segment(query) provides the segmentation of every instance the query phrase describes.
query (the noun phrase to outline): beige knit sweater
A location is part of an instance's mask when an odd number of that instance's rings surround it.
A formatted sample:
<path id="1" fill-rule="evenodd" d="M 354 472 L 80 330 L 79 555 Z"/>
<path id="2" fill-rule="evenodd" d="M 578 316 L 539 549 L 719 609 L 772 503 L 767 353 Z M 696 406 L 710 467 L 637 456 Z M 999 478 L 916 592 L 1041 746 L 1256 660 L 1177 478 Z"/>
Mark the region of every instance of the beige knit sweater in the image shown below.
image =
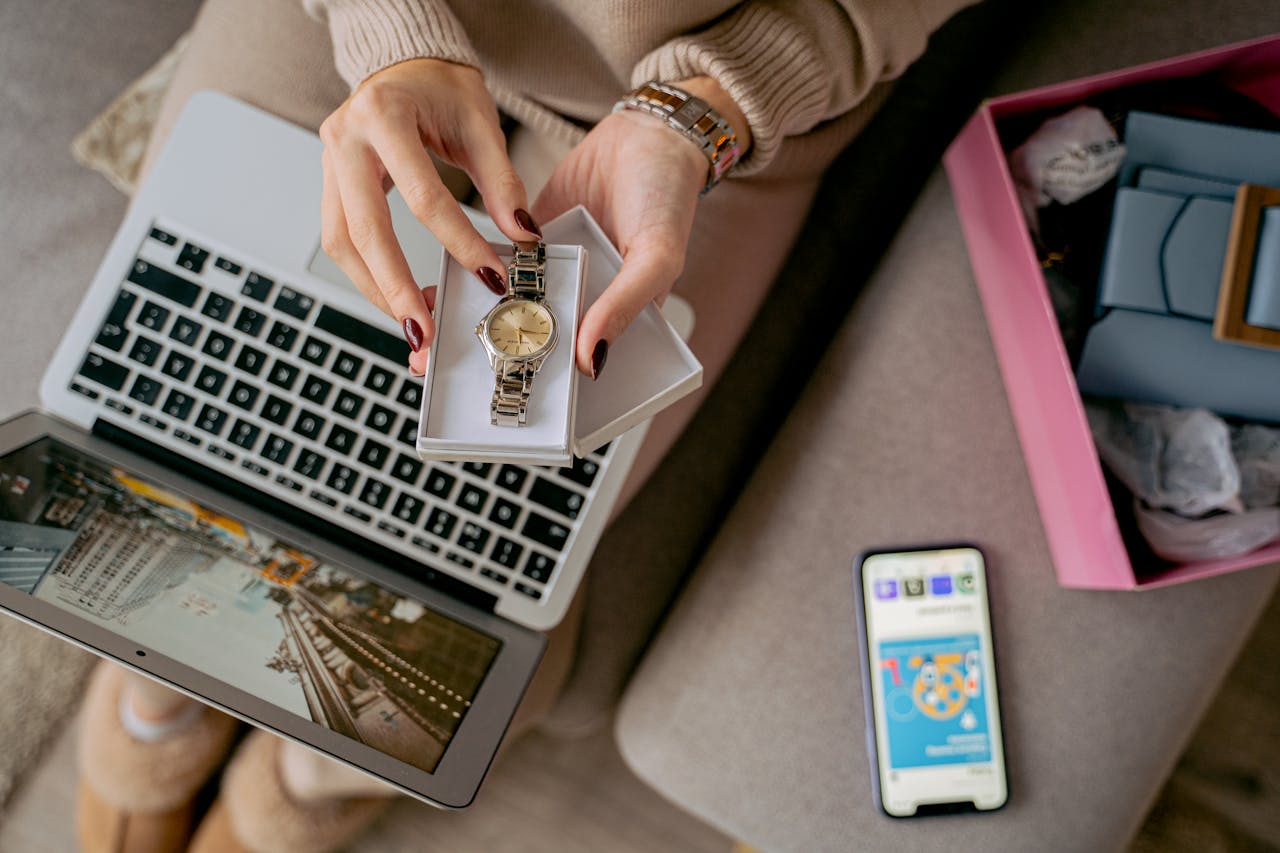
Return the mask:
<path id="1" fill-rule="evenodd" d="M 338 71 L 352 87 L 380 69 L 416 57 L 440 58 L 480 67 L 499 106 L 518 120 L 573 142 L 608 112 L 621 95 L 648 79 L 672 81 L 705 75 L 714 78 L 734 99 L 750 122 L 754 148 L 734 172 L 742 176 L 765 168 L 786 138 L 808 134 L 815 126 L 851 111 L 881 82 L 895 77 L 923 51 L 930 32 L 971 0 L 569 0 L 303 0 L 313 15 L 329 20 Z"/>

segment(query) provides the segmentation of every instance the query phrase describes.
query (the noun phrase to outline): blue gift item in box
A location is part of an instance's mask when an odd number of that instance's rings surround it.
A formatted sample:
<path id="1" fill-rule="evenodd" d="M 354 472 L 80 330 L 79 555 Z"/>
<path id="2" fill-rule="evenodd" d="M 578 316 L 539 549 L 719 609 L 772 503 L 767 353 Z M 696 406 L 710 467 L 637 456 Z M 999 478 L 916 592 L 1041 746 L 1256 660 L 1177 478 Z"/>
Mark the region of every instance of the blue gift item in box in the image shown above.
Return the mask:
<path id="1" fill-rule="evenodd" d="M 1089 332 L 1076 374 L 1081 391 L 1101 396 L 1185 406 L 1204 406 L 1222 414 L 1280 422 L 1280 352 L 1214 339 L 1213 325 L 1237 186 L 1243 182 L 1280 186 L 1280 134 L 1137 112 L 1127 118 L 1124 140 L 1127 152 L 1121 171 L 1108 245 L 1099 284 L 1097 319 Z M 1245 317 L 1250 324 L 1280 329 L 1280 208 L 1265 209 Z"/>

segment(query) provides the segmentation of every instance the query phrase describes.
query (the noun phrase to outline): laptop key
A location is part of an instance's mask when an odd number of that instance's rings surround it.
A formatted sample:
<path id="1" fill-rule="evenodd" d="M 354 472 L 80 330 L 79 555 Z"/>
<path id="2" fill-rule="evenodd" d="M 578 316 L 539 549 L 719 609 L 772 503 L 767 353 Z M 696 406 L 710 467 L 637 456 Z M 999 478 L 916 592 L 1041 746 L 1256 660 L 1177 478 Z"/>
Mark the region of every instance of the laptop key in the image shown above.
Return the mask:
<path id="1" fill-rule="evenodd" d="M 488 517 L 491 521 L 513 530 L 520 512 L 520 507 L 516 504 L 501 497 L 497 497 Z"/>
<path id="2" fill-rule="evenodd" d="M 583 496 L 576 492 L 553 483 L 542 477 L 537 477 L 528 495 L 529 500 L 548 508 L 570 519 L 576 519 L 583 504 Z"/>
<path id="3" fill-rule="evenodd" d="M 299 293 L 288 287 L 283 287 L 278 295 L 274 305 L 275 309 L 301 320 L 306 320 L 309 313 L 314 304 L 314 300 L 310 297 Z"/>
<path id="4" fill-rule="evenodd" d="M 428 492 L 442 499 L 447 499 L 456 481 L 456 477 L 441 470 L 437 469 L 433 469 L 429 474 L 426 481 L 425 486 Z"/>
<path id="5" fill-rule="evenodd" d="M 372 478 L 366 478 L 359 497 L 361 502 L 380 510 L 384 507 L 391 493 L 391 487 L 384 483 Z"/>
<path id="6" fill-rule="evenodd" d="M 325 419 L 313 412 L 303 409 L 294 424 L 293 431 L 308 439 L 316 439 L 326 424 Z"/>
<path id="7" fill-rule="evenodd" d="M 396 398 L 399 403 L 415 411 L 419 409 L 421 398 L 421 387 L 418 381 L 410 379 L 406 379 L 402 384 Z"/>
<path id="8" fill-rule="evenodd" d="M 194 365 L 194 360 L 176 351 L 170 351 L 161 369 L 164 374 L 180 381 L 185 381 L 190 373 Z"/>
<path id="9" fill-rule="evenodd" d="M 293 471 L 312 480 L 317 480 L 327 460 L 317 452 L 303 449 L 294 465 Z"/>
<path id="10" fill-rule="evenodd" d="M 528 559 L 523 570 L 523 574 L 536 582 L 545 584 L 550 578 L 555 568 L 555 560 L 537 551 L 531 551 Z"/>
<path id="11" fill-rule="evenodd" d="M 374 404 L 366 421 L 366 425 L 383 434 L 389 434 L 395 419 L 395 413 L 391 410 L 378 404 Z"/>
<path id="12" fill-rule="evenodd" d="M 248 336 L 255 337 L 261 332 L 266 320 L 266 315 L 246 306 L 241 308 L 233 325 L 238 330 Z"/>
<path id="13" fill-rule="evenodd" d="M 426 505 L 424 501 L 407 493 L 401 492 L 394 505 L 392 513 L 396 518 L 411 525 L 416 523 Z"/>
<path id="14" fill-rule="evenodd" d="M 518 582 L 513 586 L 517 591 L 536 600 L 540 599 L 542 595 L 541 591 L 522 582 Z"/>
<path id="15" fill-rule="evenodd" d="M 524 536 L 532 540 L 557 551 L 562 550 L 568 538 L 570 531 L 568 527 L 553 521 L 535 512 L 529 512 L 521 531 Z"/>
<path id="16" fill-rule="evenodd" d="M 453 551 L 451 551 L 446 554 L 446 559 L 453 563 L 469 569 L 474 567 L 475 564 L 473 560 L 463 556 Z"/>
<path id="17" fill-rule="evenodd" d="M 412 448 L 416 448 L 418 424 L 415 420 L 410 419 L 406 419 L 402 424 L 397 437 L 400 442 Z"/>
<path id="18" fill-rule="evenodd" d="M 168 309 L 148 300 L 143 306 L 137 320 L 138 324 L 157 332 L 161 331 L 171 313 Z"/>
<path id="19" fill-rule="evenodd" d="M 372 516 L 368 513 L 348 504 L 344 509 L 344 513 L 356 518 L 361 521 L 367 523 L 372 520 Z"/>
<path id="20" fill-rule="evenodd" d="M 364 382 L 364 386 L 377 393 L 382 394 L 386 394 L 389 390 L 394 380 L 394 374 L 376 365 L 371 365 Z"/>
<path id="21" fill-rule="evenodd" d="M 252 450 L 261 434 L 261 428 L 238 418 L 230 430 L 229 440 L 241 448 L 247 450 Z"/>
<path id="22" fill-rule="evenodd" d="M 332 350 L 331 345 L 321 340 L 309 336 L 304 343 L 303 347 L 300 354 L 302 359 L 313 364 L 323 366 Z"/>
<path id="23" fill-rule="evenodd" d="M 354 445 L 357 436 L 356 432 L 336 423 L 332 428 L 325 442 L 326 447 L 343 454 L 350 452 Z"/>
<path id="24" fill-rule="evenodd" d="M 261 476 L 267 476 L 269 473 L 268 469 L 250 460 L 243 460 L 241 466 L 246 469 Z"/>
<path id="25" fill-rule="evenodd" d="M 269 395 L 261 412 L 262 417 L 272 423 L 283 427 L 292 411 L 292 404 L 274 395 Z"/>
<path id="26" fill-rule="evenodd" d="M 314 320 L 316 328 L 340 338 L 356 346 L 361 347 L 394 363 L 405 363 L 410 353 L 409 347 L 405 339 L 383 331 L 372 325 L 324 304 Z"/>
<path id="27" fill-rule="evenodd" d="M 319 502 L 331 508 L 337 508 L 337 501 L 330 497 L 314 489 L 309 495 L 310 498 Z"/>
<path id="28" fill-rule="evenodd" d="M 331 488 L 345 495 L 349 495 L 352 491 L 358 478 L 358 472 L 354 469 L 342 464 L 334 464 L 326 483 Z"/>
<path id="29" fill-rule="evenodd" d="M 332 368 L 334 372 L 346 379 L 354 381 L 355 377 L 363 366 L 364 360 L 344 350 L 340 352 L 334 363 Z"/>
<path id="30" fill-rule="evenodd" d="M 162 350 L 162 345 L 148 338 L 138 335 L 127 357 L 149 367 L 154 366 Z"/>
<path id="31" fill-rule="evenodd" d="M 202 352 L 218 360 L 225 361 L 229 355 L 234 343 L 234 339 L 215 331 L 211 331 L 202 348 Z"/>
<path id="32" fill-rule="evenodd" d="M 273 364 L 267 379 L 269 383 L 285 390 L 292 390 L 300 371 L 298 367 L 281 360 L 276 360 Z"/>
<path id="33" fill-rule="evenodd" d="M 68 385 L 71 390 L 92 400 L 97 400 L 101 396 L 98 392 L 76 382 L 72 382 Z"/>
<path id="34" fill-rule="evenodd" d="M 202 409 L 196 421 L 196 427 L 215 436 L 220 436 L 228 418 L 227 413 L 207 403 Z"/>
<path id="35" fill-rule="evenodd" d="M 126 366 L 111 361 L 95 353 L 89 353 L 79 370 L 79 374 L 95 382 L 117 391 L 122 388 L 130 372 Z"/>
<path id="36" fill-rule="evenodd" d="M 344 416 L 353 420 L 357 418 L 365 402 L 363 398 L 353 392 L 343 388 L 336 399 L 333 407 L 336 412 Z"/>
<path id="37" fill-rule="evenodd" d="M 496 480 L 497 484 L 513 493 L 519 493 L 528 477 L 528 471 L 516 466 L 504 464 L 498 473 Z"/>
<path id="38" fill-rule="evenodd" d="M 247 296 L 260 302 L 265 302 L 274 284 L 273 280 L 254 272 L 250 272 L 241 290 L 242 295 Z"/>
<path id="39" fill-rule="evenodd" d="M 376 470 L 381 470 L 390 454 L 390 448 L 384 444 L 367 438 L 362 446 L 358 458 L 360 462 Z"/>
<path id="40" fill-rule="evenodd" d="M 302 484 L 285 475 L 279 475 L 275 478 L 275 482 L 294 491 L 301 491 L 303 487 Z"/>
<path id="41" fill-rule="evenodd" d="M 158 228 L 151 228 L 149 236 L 153 239 L 155 239 L 164 244 L 170 246 L 176 245 L 177 241 L 176 237 Z"/>
<path id="42" fill-rule="evenodd" d="M 457 523 L 457 516 L 439 507 L 432 509 L 424 526 L 427 531 L 442 539 L 448 539 Z"/>
<path id="43" fill-rule="evenodd" d="M 504 537 L 498 537 L 490 556 L 493 561 L 509 569 L 515 570 L 523 553 L 523 546 L 518 543 Z"/>
<path id="44" fill-rule="evenodd" d="M 199 373 L 195 382 L 196 386 L 211 396 L 218 396 L 227 378 L 226 374 L 208 365 L 204 365 Z"/>
<path id="45" fill-rule="evenodd" d="M 292 350 L 297 340 L 299 333 L 297 329 L 280 321 L 275 321 L 267 337 L 267 344 L 287 352 Z"/>
<path id="46" fill-rule="evenodd" d="M 294 442 L 272 432 L 268 438 L 262 450 L 262 455 L 271 462 L 280 465 L 284 464 L 294 448 Z"/>
<path id="47" fill-rule="evenodd" d="M 148 414 L 143 413 L 139 417 L 140 421 L 160 430 L 167 430 L 169 422 L 155 418 Z"/>
<path id="48" fill-rule="evenodd" d="M 171 390 L 162 409 L 166 414 L 184 422 L 189 416 L 196 401 L 190 396 L 178 390 Z"/>
<path id="49" fill-rule="evenodd" d="M 461 491 L 457 500 L 458 505 L 474 513 L 479 514 L 489 495 L 488 492 L 471 484 L 466 484 Z"/>
<path id="50" fill-rule="evenodd" d="M 245 344 L 241 349 L 235 363 L 236 367 L 256 377 L 262 370 L 265 365 L 267 357 L 265 353 Z"/>
<path id="51" fill-rule="evenodd" d="M 390 474 L 397 479 L 411 486 L 415 484 L 424 464 L 419 460 L 404 454 L 398 454 Z"/>
<path id="52" fill-rule="evenodd" d="M 487 578 L 499 584 L 506 585 L 510 579 L 508 575 L 502 573 L 488 567 L 482 567 L 480 573 Z"/>
<path id="53" fill-rule="evenodd" d="M 406 537 L 406 532 L 404 529 L 391 524 L 385 521 L 379 521 L 377 525 L 378 529 L 389 533 L 397 537 L 402 539 Z"/>
<path id="54" fill-rule="evenodd" d="M 117 295 L 116 299 L 107 315 L 96 339 L 99 345 L 117 352 L 122 349 L 128 334 L 125 327 L 129 315 L 137 300 L 137 296 L 130 291 L 122 289 Z"/>
<path id="55" fill-rule="evenodd" d="M 234 300 L 215 292 L 210 292 L 200 312 L 204 315 L 220 322 L 227 320 L 235 306 Z"/>
<path id="56" fill-rule="evenodd" d="M 194 347 L 203 327 L 200 323 L 180 315 L 175 321 L 173 328 L 170 333 L 170 337 L 188 346 Z"/>
<path id="57" fill-rule="evenodd" d="M 241 380 L 237 380 L 233 386 L 227 399 L 230 403 L 246 411 L 252 411 L 255 404 L 260 394 L 260 389 Z"/>
<path id="58" fill-rule="evenodd" d="M 215 262 L 215 267 L 232 275 L 238 275 L 242 270 L 241 265 L 228 259 L 223 257 L 218 257 Z"/>
<path id="59" fill-rule="evenodd" d="M 172 300 L 189 308 L 193 307 L 201 291 L 200 286 L 186 279 L 155 266 L 139 258 L 133 265 L 128 276 L 128 280 L 154 293 Z"/>
<path id="60" fill-rule="evenodd" d="M 584 487 L 590 487 L 599 471 L 599 466 L 594 460 L 584 459 L 574 457 L 572 468 L 568 469 L 562 468 L 558 469 L 559 474 Z"/>
<path id="61" fill-rule="evenodd" d="M 177 261 L 178 265 L 197 274 L 201 274 L 209 256 L 209 251 L 190 243 L 186 243 L 181 250 Z"/>
<path id="62" fill-rule="evenodd" d="M 308 376 L 302 387 L 301 393 L 302 397 L 319 405 L 324 405 L 333 387 L 331 382 L 313 374 Z"/>
<path id="63" fill-rule="evenodd" d="M 464 470 L 480 479 L 487 479 L 493 468 L 492 463 L 467 462 L 462 465 Z"/>
<path id="64" fill-rule="evenodd" d="M 146 405 L 153 405 L 164 386 L 157 380 L 144 376 L 138 376 L 129 392 L 130 397 Z"/>

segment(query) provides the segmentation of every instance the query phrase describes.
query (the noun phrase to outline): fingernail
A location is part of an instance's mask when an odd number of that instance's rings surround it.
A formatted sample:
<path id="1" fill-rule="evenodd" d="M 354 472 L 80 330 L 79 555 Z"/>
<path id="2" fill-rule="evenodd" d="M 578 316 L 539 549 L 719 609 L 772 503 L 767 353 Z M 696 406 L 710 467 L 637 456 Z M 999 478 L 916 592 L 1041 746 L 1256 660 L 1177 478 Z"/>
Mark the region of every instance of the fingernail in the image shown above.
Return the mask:
<path id="1" fill-rule="evenodd" d="M 411 348 L 415 353 L 421 350 L 423 343 L 423 334 L 422 329 L 418 322 L 411 317 L 406 317 L 403 322 L 403 329 L 404 335 Z"/>
<path id="2" fill-rule="evenodd" d="M 492 268 L 485 266 L 474 270 L 477 277 L 492 291 L 497 295 L 502 296 L 506 295 L 507 291 L 507 287 L 506 282 L 502 275 Z"/>
<path id="3" fill-rule="evenodd" d="M 542 239 L 542 232 L 529 213 L 523 209 L 515 209 L 514 216 L 518 225 L 524 230 L 530 233 L 535 234 L 538 238 Z"/>
<path id="4" fill-rule="evenodd" d="M 591 361 L 592 369 L 592 379 L 597 380 L 607 359 L 608 351 L 608 343 L 602 339 L 598 341 L 593 350 Z"/>
<path id="5" fill-rule="evenodd" d="M 421 378 L 425 375 L 425 371 L 420 371 L 412 366 L 411 365 L 409 369 L 412 376 L 417 378 Z"/>

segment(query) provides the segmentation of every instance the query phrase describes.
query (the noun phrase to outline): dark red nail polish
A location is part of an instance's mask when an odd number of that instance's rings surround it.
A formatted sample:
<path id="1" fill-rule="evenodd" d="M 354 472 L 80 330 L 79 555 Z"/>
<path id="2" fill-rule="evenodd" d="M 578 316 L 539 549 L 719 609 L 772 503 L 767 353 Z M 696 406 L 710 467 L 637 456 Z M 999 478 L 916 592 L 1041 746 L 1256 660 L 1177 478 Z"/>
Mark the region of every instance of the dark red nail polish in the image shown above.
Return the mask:
<path id="1" fill-rule="evenodd" d="M 411 317 L 406 317 L 403 322 L 403 330 L 405 337 L 411 348 L 415 353 L 421 350 L 423 343 L 423 332 L 421 327 L 416 320 Z"/>
<path id="2" fill-rule="evenodd" d="M 507 291 L 507 287 L 506 282 L 502 275 L 492 268 L 485 266 L 474 270 L 477 277 L 492 291 L 497 295 L 502 296 L 506 295 Z"/>
<path id="3" fill-rule="evenodd" d="M 524 230 L 535 235 L 540 239 L 542 238 L 542 233 L 539 227 L 526 210 L 522 209 L 515 209 L 514 216 L 518 225 Z"/>
<path id="4" fill-rule="evenodd" d="M 591 360 L 593 380 L 597 380 L 601 372 L 606 361 L 608 352 L 608 343 L 601 338 L 594 347 Z"/>

